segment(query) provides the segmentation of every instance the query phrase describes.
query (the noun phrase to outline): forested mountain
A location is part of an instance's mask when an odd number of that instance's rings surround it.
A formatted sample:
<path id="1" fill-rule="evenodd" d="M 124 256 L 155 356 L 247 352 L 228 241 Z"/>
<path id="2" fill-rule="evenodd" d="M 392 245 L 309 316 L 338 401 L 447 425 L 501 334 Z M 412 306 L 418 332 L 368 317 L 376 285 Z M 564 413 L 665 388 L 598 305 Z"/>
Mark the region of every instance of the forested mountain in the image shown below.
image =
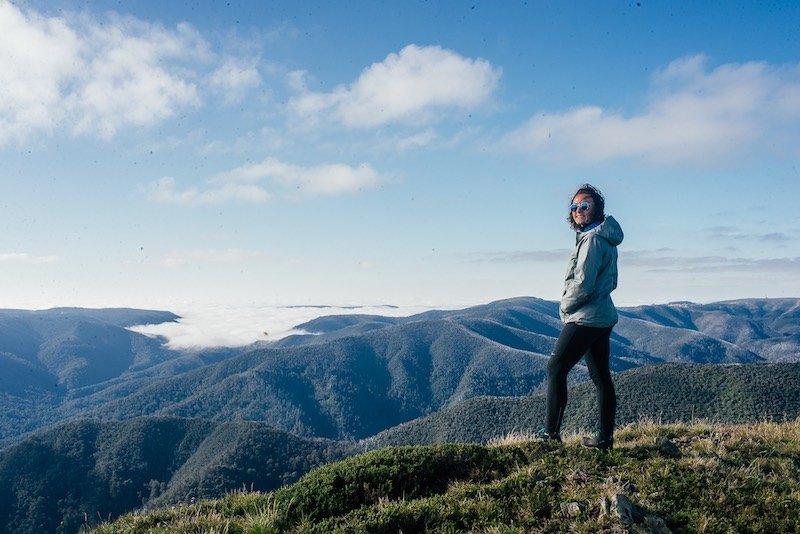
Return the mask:
<path id="1" fill-rule="evenodd" d="M 617 334 L 631 339 L 636 347 L 668 361 L 684 361 L 698 363 L 736 363 L 762 360 L 776 362 L 800 361 L 800 298 L 778 299 L 748 299 L 707 304 L 679 303 L 624 308 L 620 310 L 621 320 L 615 330 Z M 653 328 L 654 324 L 667 330 Z"/>
<path id="2" fill-rule="evenodd" d="M 547 356 L 534 350 L 531 341 L 538 341 L 537 335 L 521 332 L 519 337 L 529 336 L 528 350 L 495 342 L 454 321 L 434 320 L 400 324 L 352 336 L 338 337 L 326 341 L 284 348 L 256 350 L 180 376 L 155 383 L 129 396 L 102 406 L 102 415 L 120 418 L 156 413 L 188 417 L 206 417 L 222 420 L 241 418 L 265 421 L 281 429 L 302 435 L 341 439 L 360 438 L 477 395 L 525 395 L 535 391 L 544 379 Z"/>
<path id="3" fill-rule="evenodd" d="M 311 334 L 287 340 L 277 346 L 256 350 L 150 386 L 126 398 L 103 405 L 98 415 L 124 418 L 152 413 L 226 420 L 238 417 L 263 421 L 296 434 L 341 439 L 360 439 L 401 423 L 480 396 L 523 396 L 538 392 L 544 382 L 546 362 L 559 330 L 556 304 L 536 299 L 511 299 L 473 308 L 394 319 L 365 316 L 325 317 L 300 326 Z M 759 304 L 763 310 L 770 304 L 770 313 L 761 317 L 737 303 L 707 309 L 700 305 L 675 304 L 624 311 L 612 340 L 612 368 L 616 371 L 662 362 L 741 363 L 798 359 L 790 349 L 796 324 L 790 319 L 797 309 L 797 300 Z M 749 334 L 739 336 L 736 343 L 710 336 L 705 330 L 721 333 L 721 316 L 749 326 Z M 585 370 L 579 367 L 571 376 L 575 383 L 586 379 Z M 752 349 L 771 347 L 763 356 Z"/>
<path id="4" fill-rule="evenodd" d="M 240 352 L 227 349 L 211 349 L 200 351 L 180 352 L 169 350 L 162 339 L 150 337 L 128 330 L 129 326 L 176 321 L 178 316 L 170 312 L 124 309 L 58 308 L 44 311 L 0 310 L 0 447 L 26 432 L 67 419 L 79 413 L 84 407 L 97 405 L 99 399 L 123 398 L 146 383 L 185 372 Z"/>
<path id="5" fill-rule="evenodd" d="M 19 394 L 25 392 L 41 392 L 56 395 L 113 379 L 127 371 L 147 368 L 160 362 L 170 356 L 159 340 L 130 332 L 126 327 L 146 323 L 158 323 L 175 320 L 177 316 L 168 312 L 160 312 L 119 309 L 96 310 L 76 309 L 55 309 L 42 311 L 0 310 L 0 367 L 4 371 L 0 377 L 0 391 L 10 394 Z"/>
<path id="6" fill-rule="evenodd" d="M 92 310 L 69 308 L 42 311 L 0 310 L 0 430 L 0 445 L 7 438 L 58 420 L 57 408 L 65 398 L 76 394 L 83 389 L 112 380 L 130 370 L 143 369 L 156 364 L 171 356 L 160 341 L 130 332 L 126 327 L 144 323 L 171 321 L 178 317 L 172 313 L 122 309 L 108 309 Z"/>
<path id="7" fill-rule="evenodd" d="M 256 422 L 213 423 L 208 421 L 170 418 L 142 418 L 121 422 L 73 421 L 30 437 L 0 452 L 0 529 L 4 532 L 75 532 L 87 521 L 97 523 L 98 518 L 114 517 L 147 504 L 191 501 L 201 498 L 221 495 L 228 491 L 243 488 L 267 491 L 294 481 L 312 468 L 355 453 L 353 444 L 298 438 Z"/>
<path id="8" fill-rule="evenodd" d="M 268 423 L 278 429 L 305 436 L 338 439 L 361 439 L 402 423 L 479 396 L 526 396 L 540 391 L 545 379 L 546 362 L 560 328 L 557 303 L 523 296 L 455 311 L 434 311 L 403 318 L 358 315 L 323 317 L 297 327 L 308 334 L 247 348 L 180 352 L 168 350 L 161 340 L 126 330 L 127 325 L 177 320 L 173 313 L 152 311 L 59 309 L 36 312 L 5 310 L 0 315 L 0 445 L 12 443 L 24 432 L 76 417 L 119 419 L 150 415 L 190 417 L 221 421 L 246 419 Z M 620 309 L 621 318 L 612 338 L 612 370 L 619 371 L 662 362 L 737 363 L 773 361 L 800 361 L 800 299 L 756 299 L 709 304 L 679 303 Z M 586 370 L 579 366 L 570 376 L 574 384 L 586 380 Z"/>
<path id="9" fill-rule="evenodd" d="M 765 421 L 793 421 L 800 418 L 800 363 L 729 365 L 667 363 L 634 369 L 618 374 L 614 378 L 618 401 L 617 427 L 644 420 L 661 424 L 700 421 L 727 423 L 741 423 Z M 538 428 L 544 419 L 545 397 L 538 395 L 527 397 L 478 397 L 385 431 L 364 441 L 365 446 L 372 448 L 394 445 L 464 442 L 483 443 L 495 437 Z M 571 388 L 564 418 L 564 432 L 593 432 L 596 427 L 596 394 L 591 383 L 586 382 Z"/>

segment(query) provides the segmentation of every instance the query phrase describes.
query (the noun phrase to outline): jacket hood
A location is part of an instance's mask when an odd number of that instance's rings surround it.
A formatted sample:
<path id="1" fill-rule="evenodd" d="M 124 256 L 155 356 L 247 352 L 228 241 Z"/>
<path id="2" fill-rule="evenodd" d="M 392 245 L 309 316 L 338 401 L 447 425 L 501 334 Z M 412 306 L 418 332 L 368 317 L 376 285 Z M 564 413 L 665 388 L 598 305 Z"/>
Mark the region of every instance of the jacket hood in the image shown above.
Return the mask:
<path id="1" fill-rule="evenodd" d="M 605 220 L 597 226 L 586 232 L 579 232 L 578 240 L 579 240 L 590 234 L 595 234 L 605 239 L 613 246 L 618 246 L 623 240 L 624 234 L 620 225 L 612 216 L 606 216 Z"/>

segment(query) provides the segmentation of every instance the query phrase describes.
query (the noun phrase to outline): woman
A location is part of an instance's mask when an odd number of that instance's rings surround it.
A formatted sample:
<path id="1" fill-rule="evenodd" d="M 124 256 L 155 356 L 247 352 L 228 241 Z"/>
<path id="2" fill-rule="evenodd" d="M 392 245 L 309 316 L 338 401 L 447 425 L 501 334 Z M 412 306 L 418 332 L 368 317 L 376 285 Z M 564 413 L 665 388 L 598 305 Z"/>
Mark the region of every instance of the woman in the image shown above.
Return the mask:
<path id="1" fill-rule="evenodd" d="M 560 316 L 564 325 L 548 364 L 548 382 L 545 427 L 538 432 L 542 439 L 559 441 L 563 414 L 567 401 L 567 374 L 583 357 L 597 392 L 600 416 L 600 429 L 597 435 L 583 439 L 583 445 L 605 450 L 612 448 L 616 406 L 616 396 L 609 368 L 610 334 L 619 317 L 609 294 L 617 287 L 617 246 L 623 241 L 623 233 L 619 224 L 604 212 L 604 196 L 594 187 L 586 183 L 573 195 L 568 221 L 576 233 L 576 246 L 570 258 L 560 305 Z"/>

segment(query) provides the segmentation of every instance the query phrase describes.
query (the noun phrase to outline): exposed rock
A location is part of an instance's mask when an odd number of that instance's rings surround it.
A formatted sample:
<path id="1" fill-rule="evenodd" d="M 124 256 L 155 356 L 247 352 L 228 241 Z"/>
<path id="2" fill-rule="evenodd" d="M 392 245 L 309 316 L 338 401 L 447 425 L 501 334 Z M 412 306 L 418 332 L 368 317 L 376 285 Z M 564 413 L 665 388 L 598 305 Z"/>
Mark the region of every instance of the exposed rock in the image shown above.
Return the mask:
<path id="1" fill-rule="evenodd" d="M 574 483 L 578 485 L 583 485 L 590 482 L 591 478 L 586 472 L 580 469 L 577 469 L 565 475 L 567 480 Z"/>
<path id="2" fill-rule="evenodd" d="M 645 515 L 640 508 L 631 501 L 628 497 L 623 494 L 615 494 L 612 499 L 603 499 L 600 504 L 600 518 L 607 516 L 613 517 L 621 522 L 631 533 L 638 534 L 671 534 L 672 531 L 666 526 L 664 520 L 654 515 Z M 562 515 L 565 506 L 562 503 Z"/>
<path id="3" fill-rule="evenodd" d="M 600 506 L 600 517 L 609 515 L 618 519 L 625 525 L 629 527 L 633 525 L 637 519 L 641 520 L 641 516 L 638 513 L 634 504 L 630 501 L 628 497 L 623 494 L 615 494 L 612 499 L 603 499 Z"/>
<path id="4" fill-rule="evenodd" d="M 568 503 L 561 503 L 560 508 L 562 516 L 566 518 L 576 518 L 582 515 L 586 511 L 587 507 L 586 503 L 577 502 L 570 502 Z"/>
<path id="5" fill-rule="evenodd" d="M 637 531 L 643 534 L 672 534 L 672 531 L 667 526 L 663 519 L 654 515 L 647 515 L 643 520 L 641 526 L 637 525 Z"/>
<path id="6" fill-rule="evenodd" d="M 655 445 L 658 451 L 664 456 L 670 458 L 679 458 L 683 455 L 680 450 L 676 444 L 666 438 L 660 436 L 655 439 Z"/>

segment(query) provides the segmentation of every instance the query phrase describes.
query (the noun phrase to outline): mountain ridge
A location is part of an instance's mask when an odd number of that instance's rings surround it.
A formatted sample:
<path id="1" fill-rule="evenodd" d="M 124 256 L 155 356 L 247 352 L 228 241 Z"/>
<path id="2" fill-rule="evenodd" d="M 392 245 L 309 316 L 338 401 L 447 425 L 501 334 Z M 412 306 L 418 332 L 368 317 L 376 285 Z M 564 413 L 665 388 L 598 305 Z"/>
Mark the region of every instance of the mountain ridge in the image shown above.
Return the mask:
<path id="1" fill-rule="evenodd" d="M 557 303 L 531 297 L 517 297 L 457 310 L 434 310 L 406 317 L 386 317 L 371 315 L 322 316 L 297 327 L 311 333 L 237 349 L 208 349 L 201 351 L 171 351 L 162 340 L 131 332 L 124 327 L 144 321 L 176 320 L 174 313 L 153 311 L 60 309 L 37 312 L 0 311 L 0 444 L 12 443 L 26 432 L 73 417 L 125 418 L 148 415 L 169 415 L 217 420 L 257 419 L 288 432 L 334 439 L 359 439 L 476 396 L 524 396 L 540 391 L 545 380 L 546 361 L 560 329 Z M 668 362 L 731 363 L 800 361 L 800 299 L 780 299 L 748 299 L 708 304 L 681 303 L 620 308 L 620 320 L 612 336 L 612 371 Z M 587 380 L 586 369 L 580 364 L 570 376 L 572 384 Z"/>

